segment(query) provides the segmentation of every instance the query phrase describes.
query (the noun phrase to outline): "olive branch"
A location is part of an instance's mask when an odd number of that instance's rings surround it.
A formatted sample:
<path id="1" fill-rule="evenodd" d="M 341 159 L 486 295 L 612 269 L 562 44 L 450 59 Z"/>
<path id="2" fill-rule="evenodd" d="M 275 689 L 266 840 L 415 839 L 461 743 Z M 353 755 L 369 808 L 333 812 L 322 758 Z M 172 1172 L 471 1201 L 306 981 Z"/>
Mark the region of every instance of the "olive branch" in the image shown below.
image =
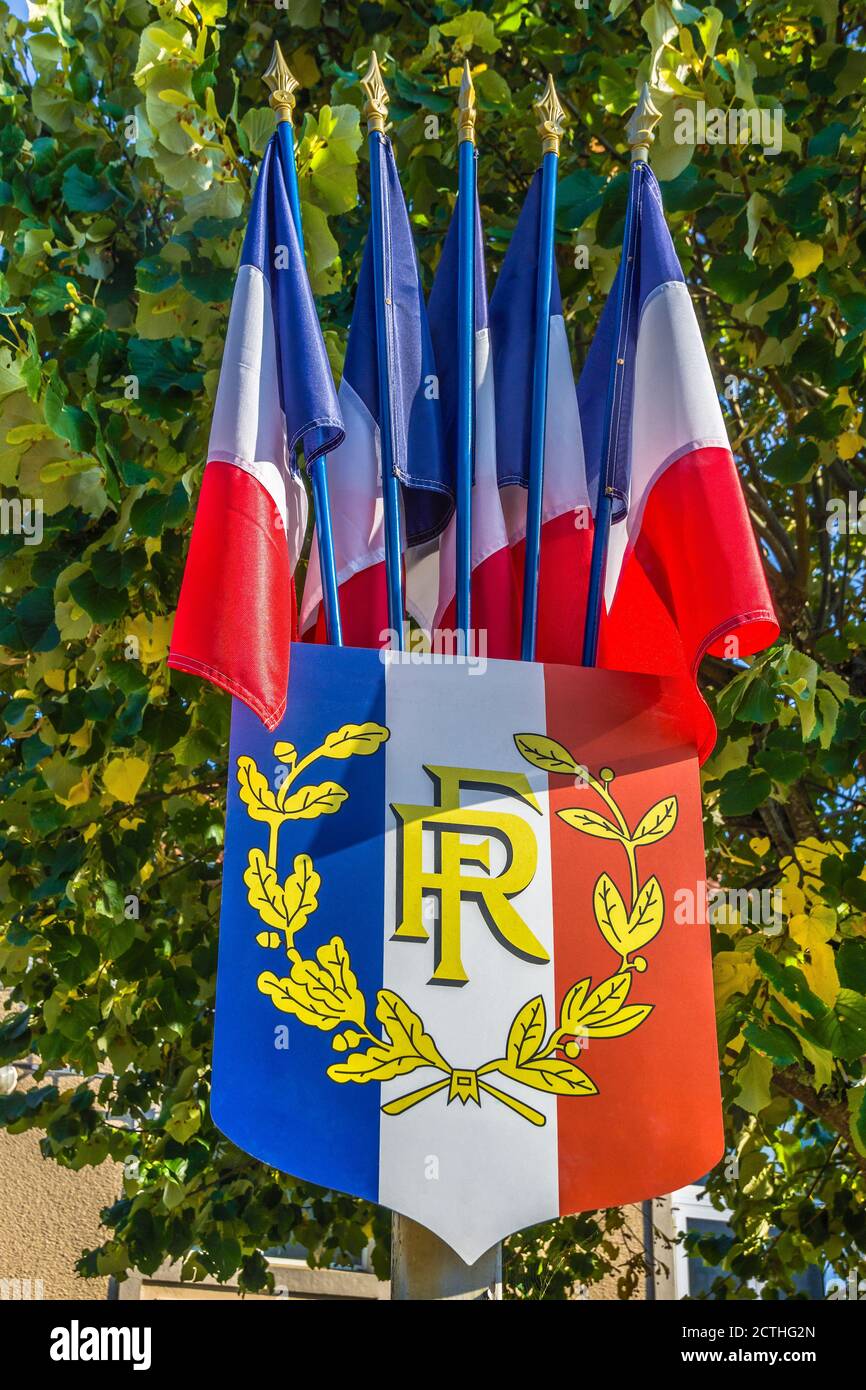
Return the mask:
<path id="1" fill-rule="evenodd" d="M 521 1007 L 510 1025 L 503 1054 L 476 1068 L 455 1067 L 447 1060 L 415 1011 L 394 990 L 378 990 L 375 1013 L 379 1035 L 367 1023 L 367 1002 L 352 968 L 348 949 L 339 935 L 317 949 L 314 959 L 304 959 L 293 940 L 317 909 L 321 880 L 309 855 L 296 855 L 291 873 L 281 884 L 277 870 L 278 836 L 284 822 L 336 813 L 348 797 L 345 789 L 330 781 L 297 788 L 297 779 L 319 758 L 344 758 L 376 752 L 390 734 L 380 724 L 344 725 L 302 760 L 291 743 L 276 743 L 275 756 L 291 770 L 276 793 L 250 757 L 238 758 L 240 796 L 252 818 L 269 824 L 269 853 L 251 848 L 245 878 L 249 902 L 267 928 L 255 937 L 261 947 L 284 950 L 290 969 L 285 976 L 268 970 L 258 975 L 258 987 L 280 1011 L 296 1016 L 302 1023 L 332 1034 L 332 1050 L 346 1056 L 328 1067 L 328 1077 L 340 1084 L 390 1081 L 423 1068 L 440 1073 L 437 1079 L 381 1106 L 384 1113 L 396 1116 L 448 1088 L 447 1102 L 480 1103 L 485 1093 L 536 1126 L 544 1126 L 546 1115 L 490 1081 L 494 1074 L 550 1096 L 596 1095 L 597 1085 L 576 1063 L 584 1039 L 624 1037 L 643 1023 L 655 1006 L 628 1002 L 634 975 L 648 968 L 644 956 L 636 955 L 662 930 L 665 898 L 655 875 L 640 885 L 637 869 L 637 849 L 658 842 L 672 831 L 677 821 L 677 798 L 669 797 L 649 809 L 632 832 L 611 791 L 614 773 L 604 768 L 596 779 L 579 765 L 565 747 L 545 735 L 519 734 L 514 739 L 523 758 L 549 774 L 578 777 L 600 797 L 609 815 L 574 807 L 557 813 L 568 825 L 592 837 L 617 841 L 626 852 L 630 882 L 628 901 L 607 872 L 600 874 L 593 893 L 594 915 L 601 934 L 621 960 L 616 972 L 595 987 L 590 976 L 575 983 L 561 1001 L 557 1026 L 548 1031 L 546 1005 L 540 994 Z"/>
<path id="2" fill-rule="evenodd" d="M 616 774 L 609 768 L 602 768 L 597 778 L 575 760 L 564 746 L 546 735 L 517 734 L 514 741 L 523 758 L 548 774 L 570 777 L 591 788 L 604 804 L 610 816 L 582 807 L 561 810 L 556 813 L 566 824 L 591 837 L 618 842 L 625 851 L 629 874 L 629 896 L 627 901 L 609 874 L 603 872 L 597 880 L 593 895 L 594 916 L 602 936 L 620 957 L 620 972 L 635 970 L 640 974 L 648 967 L 645 957 L 631 955 L 649 944 L 661 929 L 664 921 L 664 897 L 660 883 L 654 875 L 640 885 L 637 866 L 637 849 L 654 845 L 671 833 L 677 823 L 678 805 L 676 795 L 663 798 L 646 811 L 632 831 L 610 789 Z"/>

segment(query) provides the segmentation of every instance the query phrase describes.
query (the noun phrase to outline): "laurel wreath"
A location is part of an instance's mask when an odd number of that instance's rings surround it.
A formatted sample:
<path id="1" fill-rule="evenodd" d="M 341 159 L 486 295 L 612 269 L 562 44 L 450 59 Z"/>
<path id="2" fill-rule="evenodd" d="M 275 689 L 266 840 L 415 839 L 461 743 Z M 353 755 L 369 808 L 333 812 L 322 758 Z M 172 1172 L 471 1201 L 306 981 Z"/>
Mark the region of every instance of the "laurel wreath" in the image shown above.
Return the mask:
<path id="1" fill-rule="evenodd" d="M 625 851 L 630 885 L 625 896 L 607 871 L 600 874 L 593 891 L 593 911 L 598 930 L 620 960 L 614 972 L 596 986 L 589 976 L 573 984 L 561 1001 L 556 1026 L 549 1028 L 545 1003 L 540 994 L 521 1006 L 510 1026 L 502 1055 L 474 1068 L 452 1066 L 410 1005 L 391 989 L 377 990 L 375 1015 L 380 1031 L 375 1032 L 344 941 L 338 934 L 305 959 L 294 942 L 318 907 L 321 879 L 309 854 L 297 854 L 290 874 L 282 881 L 278 872 L 279 834 L 285 823 L 338 813 L 349 794 L 334 780 L 298 786 L 299 777 L 320 759 L 339 760 L 375 754 L 389 738 L 389 729 L 376 723 L 343 725 L 302 759 L 292 743 L 276 742 L 273 754 L 287 770 L 276 791 L 250 756 L 236 760 L 240 797 L 252 819 L 268 825 L 268 849 L 251 848 L 244 877 L 249 903 L 264 925 L 255 940 L 263 949 L 283 951 L 289 966 L 287 975 L 263 970 L 256 984 L 280 1012 L 296 1016 L 302 1024 L 332 1033 L 332 1049 L 344 1057 L 328 1067 L 327 1074 L 336 1084 L 386 1082 L 424 1068 L 438 1072 L 437 1079 L 381 1106 L 384 1113 L 395 1117 L 448 1088 L 447 1102 L 480 1103 L 485 1093 L 536 1126 L 544 1126 L 546 1115 L 491 1081 L 493 1075 L 549 1095 L 569 1097 L 597 1095 L 597 1085 L 575 1062 L 586 1039 L 623 1037 L 642 1025 L 653 1010 L 653 1004 L 629 1002 L 634 976 L 648 969 L 642 951 L 663 929 L 665 905 L 660 883 L 654 875 L 640 884 L 636 851 L 659 842 L 675 828 L 678 812 L 676 796 L 666 797 L 651 807 L 631 830 L 610 788 L 616 774 L 604 767 L 596 778 L 560 743 L 546 735 L 517 734 L 514 741 L 524 760 L 549 774 L 569 776 L 598 795 L 607 813 L 581 807 L 559 810 L 556 815 L 581 834 L 618 843 Z"/>

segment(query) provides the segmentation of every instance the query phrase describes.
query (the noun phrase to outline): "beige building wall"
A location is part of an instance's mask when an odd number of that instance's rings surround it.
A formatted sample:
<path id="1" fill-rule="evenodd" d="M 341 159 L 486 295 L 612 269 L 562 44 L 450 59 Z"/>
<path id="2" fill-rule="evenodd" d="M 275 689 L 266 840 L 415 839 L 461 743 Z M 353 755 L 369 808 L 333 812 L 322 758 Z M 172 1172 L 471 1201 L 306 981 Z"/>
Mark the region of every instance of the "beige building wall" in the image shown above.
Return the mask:
<path id="1" fill-rule="evenodd" d="M 623 1269 L 630 1258 L 643 1252 L 643 1216 L 641 1204 L 633 1204 L 624 1209 L 625 1227 L 612 1238 L 621 1251 L 621 1262 Z M 618 1276 L 615 1272 L 587 1288 L 586 1296 L 589 1301 L 601 1300 L 606 1301 L 618 1300 L 620 1296 L 618 1289 Z M 646 1297 L 646 1277 L 642 1271 L 635 1291 L 631 1296 L 631 1301 L 643 1301 Z"/>
<path id="2" fill-rule="evenodd" d="M 76 1172 L 62 1168 L 53 1160 L 41 1157 L 38 1130 L 12 1136 L 0 1129 L 0 1299 L 26 1297 L 29 1282 L 29 1296 L 50 1299 L 105 1300 L 108 1292 L 108 1279 L 82 1279 L 73 1268 L 82 1251 L 101 1243 L 105 1233 L 100 1230 L 99 1210 L 114 1203 L 120 1194 L 121 1168 L 112 1162 Z"/>

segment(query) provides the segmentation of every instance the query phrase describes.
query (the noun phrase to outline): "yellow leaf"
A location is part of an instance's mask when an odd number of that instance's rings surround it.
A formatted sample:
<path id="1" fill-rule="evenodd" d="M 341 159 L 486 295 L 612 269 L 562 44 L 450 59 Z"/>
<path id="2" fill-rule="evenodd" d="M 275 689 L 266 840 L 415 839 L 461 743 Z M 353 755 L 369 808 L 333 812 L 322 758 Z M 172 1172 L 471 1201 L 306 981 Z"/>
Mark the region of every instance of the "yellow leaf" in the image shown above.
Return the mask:
<path id="1" fill-rule="evenodd" d="M 303 88 L 308 89 L 316 87 L 321 77 L 320 69 L 310 49 L 305 47 L 295 50 L 291 55 L 291 65 L 292 71 Z"/>
<path id="2" fill-rule="evenodd" d="M 280 813 L 275 796 L 263 774 L 259 771 L 255 762 L 252 758 L 244 756 L 238 759 L 237 771 L 240 798 L 245 804 L 252 819 L 267 822 L 279 817 Z"/>
<path id="3" fill-rule="evenodd" d="M 506 1076 L 545 1093 L 568 1096 L 597 1094 L 597 1088 L 587 1074 L 568 1060 L 553 1057 L 537 1060 L 521 1065 L 507 1061 L 500 1063 L 498 1070 Z"/>
<path id="4" fill-rule="evenodd" d="M 92 785 L 90 776 L 86 771 L 82 776 L 81 780 L 70 789 L 65 799 L 65 804 L 70 807 L 85 803 L 89 800 L 92 789 Z"/>
<path id="5" fill-rule="evenodd" d="M 802 970 L 811 989 L 830 1007 L 835 1004 L 840 988 L 833 947 L 828 944 L 836 929 L 835 913 L 828 909 L 823 912 L 817 910 L 810 915 L 797 914 L 790 918 L 788 925 L 789 936 L 801 947 L 802 957 L 797 963 Z"/>
<path id="6" fill-rule="evenodd" d="M 293 935 L 305 925 L 310 915 L 316 911 L 318 905 L 317 896 L 321 881 L 320 875 L 314 869 L 312 859 L 306 853 L 295 857 L 292 875 L 286 879 L 283 889 L 283 895 L 288 929 Z"/>
<path id="7" fill-rule="evenodd" d="M 577 776 L 582 770 L 567 749 L 557 741 L 545 735 L 521 733 L 514 736 L 514 740 L 519 752 L 529 762 L 547 773 Z"/>
<path id="8" fill-rule="evenodd" d="M 676 825 L 678 813 L 678 803 L 675 795 L 657 802 L 642 818 L 633 835 L 633 844 L 644 846 L 656 843 L 668 835 Z"/>
<path id="9" fill-rule="evenodd" d="M 736 994 L 745 994 L 758 977 L 759 973 L 758 967 L 752 958 L 738 951 L 725 951 L 717 954 L 713 961 L 714 988 L 716 1007 L 720 1010 Z"/>
<path id="10" fill-rule="evenodd" d="M 85 751 L 90 747 L 92 735 L 92 725 L 86 724 L 69 737 L 69 745 L 80 751 Z"/>
<path id="11" fill-rule="evenodd" d="M 577 1025 L 576 1021 L 591 984 L 591 979 L 588 977 L 578 982 L 571 988 L 563 999 L 560 1011 L 560 1027 L 563 1033 L 575 1033 Z"/>
<path id="12" fill-rule="evenodd" d="M 268 865 L 265 855 L 259 848 L 250 849 L 248 866 L 244 874 L 244 881 L 248 890 L 248 902 L 267 926 L 285 930 L 287 925 L 287 918 L 283 890 L 279 883 L 276 870 Z"/>
<path id="13" fill-rule="evenodd" d="M 386 1029 L 393 1047 L 403 1056 L 416 1056 L 429 1065 L 447 1071 L 451 1070 L 438 1050 L 431 1036 L 425 1032 L 421 1018 L 393 991 L 383 989 L 378 992 L 376 1016 Z"/>
<path id="14" fill-rule="evenodd" d="M 773 1061 L 752 1049 L 746 1064 L 737 1075 L 738 1090 L 735 1097 L 738 1105 L 749 1113 L 757 1115 L 771 1102 L 770 1085 L 773 1072 Z"/>
<path id="15" fill-rule="evenodd" d="M 66 671 L 62 668 L 43 671 L 42 676 L 43 682 L 51 689 L 59 693 L 65 692 L 65 683 Z"/>
<path id="16" fill-rule="evenodd" d="M 13 427 L 7 433 L 5 437 L 6 444 L 14 447 L 20 444 L 40 441 L 54 438 L 54 433 L 49 426 L 39 423 L 28 423 Z"/>
<path id="17" fill-rule="evenodd" d="M 511 1025 L 506 1045 L 506 1058 L 516 1066 L 522 1065 L 537 1053 L 543 1044 L 546 1033 L 546 1011 L 542 996 L 538 996 L 524 1005 L 519 1011 Z"/>
<path id="18" fill-rule="evenodd" d="M 573 808 L 557 812 L 557 815 L 567 824 L 595 838 L 615 840 L 622 842 L 625 838 L 621 831 L 611 822 L 601 815 L 595 812 L 581 808 Z"/>
<path id="19" fill-rule="evenodd" d="M 159 100 L 178 107 L 188 107 L 193 104 L 190 96 L 176 90 L 170 89 L 163 89 L 158 94 Z"/>
<path id="20" fill-rule="evenodd" d="M 866 446 L 866 440 L 855 430 L 844 431 L 837 439 L 836 446 L 837 453 L 840 459 L 848 461 L 857 456 Z"/>
<path id="21" fill-rule="evenodd" d="M 157 663 L 163 660 L 167 654 L 174 620 L 169 616 L 155 616 L 149 617 L 140 613 L 132 621 L 125 624 L 125 634 L 136 638 L 138 642 L 140 660 L 145 665 Z"/>
<path id="22" fill-rule="evenodd" d="M 344 1062 L 331 1065 L 328 1069 L 328 1076 L 337 1083 L 377 1081 L 384 1082 L 409 1073 L 419 1067 L 430 1065 L 425 1058 L 414 1054 L 398 1054 L 388 1045 L 372 1045 L 364 1052 L 356 1052 Z M 398 1102 L 393 1102 L 384 1108 L 387 1113 L 399 1113 L 404 1107 Z"/>
<path id="23" fill-rule="evenodd" d="M 279 979 L 273 972 L 263 972 L 258 976 L 257 985 L 260 992 L 270 996 L 276 1008 L 283 1012 L 290 1013 L 296 1013 L 294 1004 L 288 992 L 290 982 L 288 978 Z"/>
<path id="24" fill-rule="evenodd" d="M 628 948 L 625 943 L 629 928 L 629 921 L 625 903 L 616 885 L 605 871 L 596 882 L 593 898 L 594 912 L 599 929 L 607 942 L 618 954 L 624 954 Z"/>
<path id="25" fill-rule="evenodd" d="M 579 1035 L 597 1038 L 609 1038 L 623 1036 L 633 1031 L 649 1016 L 653 1009 L 654 1005 L 633 1005 L 626 1008 L 622 1008 L 606 1022 L 584 1021 L 579 1027 Z"/>
<path id="26" fill-rule="evenodd" d="M 625 1002 L 631 987 L 631 972 L 622 971 L 607 979 L 589 995 L 582 1006 L 573 1015 L 573 1032 L 582 1033 L 610 1021 L 619 1011 Z"/>
<path id="27" fill-rule="evenodd" d="M 143 759 L 134 755 L 114 759 L 105 768 L 103 774 L 103 782 L 107 791 L 118 800 L 128 803 L 134 802 L 148 771 L 148 763 Z"/>
<path id="28" fill-rule="evenodd" d="M 625 950 L 630 951 L 638 950 L 649 943 L 660 932 L 664 918 L 664 901 L 661 885 L 654 875 L 642 887 L 629 918 L 625 941 Z"/>
<path id="29" fill-rule="evenodd" d="M 348 793 L 336 783 L 326 782 L 321 784 L 305 787 L 290 795 L 285 795 L 290 789 L 287 783 L 281 791 L 278 800 L 279 810 L 283 817 L 290 820 L 305 819 L 313 819 L 326 814 L 334 814 L 348 797 Z"/>
<path id="30" fill-rule="evenodd" d="M 365 1002 L 350 964 L 349 956 L 342 938 L 336 937 L 317 951 L 315 960 L 296 960 L 288 979 L 274 982 L 276 978 L 267 973 L 259 979 L 259 990 L 271 994 L 278 1008 L 286 1012 L 294 1012 L 303 1023 L 328 1031 L 345 1022 L 352 1022 L 363 1028 L 365 1024 Z"/>
<path id="31" fill-rule="evenodd" d="M 381 725 L 369 722 L 362 725 L 346 724 L 336 731 L 328 734 L 323 745 L 324 755 L 334 759 L 345 759 L 355 755 L 368 755 L 376 752 L 383 742 L 387 741 L 391 732 Z"/>
<path id="32" fill-rule="evenodd" d="M 788 258 L 793 268 L 795 278 L 802 279 L 813 273 L 823 261 L 824 257 L 823 247 L 818 243 L 802 240 L 794 243 L 788 254 Z"/>

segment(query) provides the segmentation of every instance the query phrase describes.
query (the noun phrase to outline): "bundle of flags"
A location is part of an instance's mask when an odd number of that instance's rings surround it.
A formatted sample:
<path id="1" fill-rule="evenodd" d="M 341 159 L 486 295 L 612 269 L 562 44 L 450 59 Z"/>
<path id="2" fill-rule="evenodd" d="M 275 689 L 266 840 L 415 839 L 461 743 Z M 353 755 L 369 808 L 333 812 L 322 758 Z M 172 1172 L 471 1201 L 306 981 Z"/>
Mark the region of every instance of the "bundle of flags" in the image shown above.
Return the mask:
<path id="1" fill-rule="evenodd" d="M 779 631 L 694 310 L 664 216 L 659 186 L 647 163 L 634 168 L 630 188 L 632 243 L 595 334 L 579 383 L 575 384 L 559 286 L 554 275 L 549 307 L 549 353 L 536 660 L 580 665 L 599 479 L 614 501 L 604 577 L 598 664 L 610 668 L 691 678 L 696 742 L 702 760 L 713 750 L 715 725 L 696 683 L 704 653 L 743 657 L 769 644 Z M 275 136 L 263 158 L 235 289 L 205 471 L 169 657 L 172 667 L 208 678 L 247 703 L 270 729 L 285 709 L 290 642 L 299 636 L 325 640 L 318 548 L 313 542 L 298 623 L 293 580 L 306 529 L 306 496 L 297 455 L 302 448 L 306 466 L 326 454 L 344 642 L 378 647 L 389 641 L 383 529 L 382 433 L 372 239 L 364 251 L 340 393 L 336 394 L 297 235 L 291 223 L 282 158 Z M 425 302 L 410 223 L 390 143 L 381 164 L 393 472 L 401 483 L 406 609 L 433 638 L 454 628 L 458 250 L 456 213 L 443 248 L 428 306 Z M 535 175 L 488 306 L 481 211 L 475 206 L 475 449 L 471 549 L 473 630 L 484 634 L 487 656 L 516 660 L 519 654 L 541 214 L 541 175 Z M 612 423 L 606 430 L 605 405 L 614 351 L 624 368 Z"/>

